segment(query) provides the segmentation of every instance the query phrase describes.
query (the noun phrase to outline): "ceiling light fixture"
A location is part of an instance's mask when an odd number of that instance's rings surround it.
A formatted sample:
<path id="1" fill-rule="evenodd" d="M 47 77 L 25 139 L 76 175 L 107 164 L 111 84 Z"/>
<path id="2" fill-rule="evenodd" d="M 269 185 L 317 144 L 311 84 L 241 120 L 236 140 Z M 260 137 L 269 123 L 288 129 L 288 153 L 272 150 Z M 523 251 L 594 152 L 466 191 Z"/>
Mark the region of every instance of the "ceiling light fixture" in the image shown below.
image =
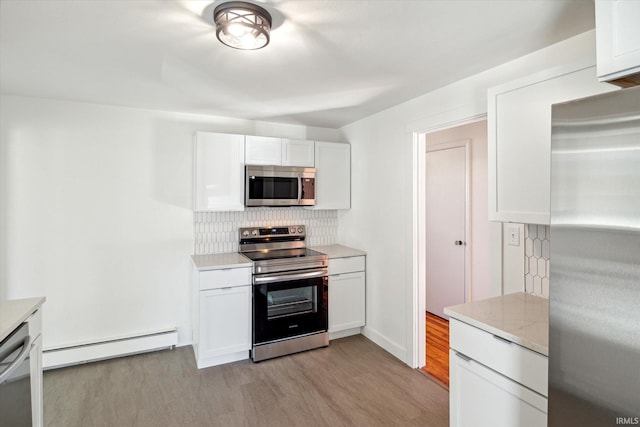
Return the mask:
<path id="1" fill-rule="evenodd" d="M 216 34 L 218 39 L 224 44 L 233 48 L 247 50 L 252 50 L 259 49 L 267 45 L 270 40 L 270 33 L 272 21 L 271 15 L 263 8 L 251 3 L 240 1 L 232 1 L 218 5 L 215 9 L 213 14 L 216 27 Z"/>

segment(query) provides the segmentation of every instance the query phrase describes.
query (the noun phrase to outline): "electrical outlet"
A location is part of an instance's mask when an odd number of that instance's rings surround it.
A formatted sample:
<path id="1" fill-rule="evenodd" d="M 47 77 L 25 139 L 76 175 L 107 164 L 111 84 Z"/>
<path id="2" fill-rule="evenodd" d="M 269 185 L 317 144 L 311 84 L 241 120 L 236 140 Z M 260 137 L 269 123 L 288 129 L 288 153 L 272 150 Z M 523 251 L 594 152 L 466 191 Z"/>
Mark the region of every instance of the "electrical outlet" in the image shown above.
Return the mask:
<path id="1" fill-rule="evenodd" d="M 514 226 L 510 227 L 508 227 L 507 232 L 507 236 L 508 244 L 512 246 L 519 246 L 520 244 L 520 237 L 519 228 Z"/>

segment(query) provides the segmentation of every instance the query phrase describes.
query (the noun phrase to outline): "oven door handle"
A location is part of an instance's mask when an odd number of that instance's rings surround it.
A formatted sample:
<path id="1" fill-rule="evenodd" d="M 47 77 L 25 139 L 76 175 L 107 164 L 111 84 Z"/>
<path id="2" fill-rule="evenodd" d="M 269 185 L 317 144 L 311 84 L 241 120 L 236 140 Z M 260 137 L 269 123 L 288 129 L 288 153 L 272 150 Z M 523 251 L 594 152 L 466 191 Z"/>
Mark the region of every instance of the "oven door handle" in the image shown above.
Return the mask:
<path id="1" fill-rule="evenodd" d="M 6 367 L 0 374 L 0 384 L 4 382 L 22 363 L 26 358 L 31 350 L 32 344 L 31 336 L 26 336 L 22 342 L 15 345 L 5 351 L 0 355 L 1 361 L 6 358 L 15 351 L 22 346 L 23 348 L 22 350 L 15 360 Z"/>
<path id="2" fill-rule="evenodd" d="M 254 284 L 258 285 L 277 282 L 281 282 L 306 279 L 320 277 L 328 276 L 328 272 L 325 268 L 324 270 L 309 271 L 302 273 L 288 273 L 273 275 L 258 276 L 254 276 Z"/>
<path id="3" fill-rule="evenodd" d="M 297 203 L 299 206 L 301 202 L 302 192 L 302 181 L 301 174 L 299 173 L 297 174 L 298 186 L 298 192 Z"/>

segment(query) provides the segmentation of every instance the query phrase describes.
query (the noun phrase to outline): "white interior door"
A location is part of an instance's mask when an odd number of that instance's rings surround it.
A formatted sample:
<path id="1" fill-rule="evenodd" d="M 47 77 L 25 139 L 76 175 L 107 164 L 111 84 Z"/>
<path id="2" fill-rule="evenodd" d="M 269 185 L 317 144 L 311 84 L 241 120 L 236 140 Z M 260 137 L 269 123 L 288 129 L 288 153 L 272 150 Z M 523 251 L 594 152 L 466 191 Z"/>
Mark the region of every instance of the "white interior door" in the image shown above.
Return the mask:
<path id="1" fill-rule="evenodd" d="M 465 303 L 465 254 L 466 240 L 465 236 L 467 201 L 467 147 L 463 145 L 431 151 L 426 153 L 426 286 L 426 306 L 428 311 L 438 316 L 448 319 L 443 311 L 443 307 Z"/>

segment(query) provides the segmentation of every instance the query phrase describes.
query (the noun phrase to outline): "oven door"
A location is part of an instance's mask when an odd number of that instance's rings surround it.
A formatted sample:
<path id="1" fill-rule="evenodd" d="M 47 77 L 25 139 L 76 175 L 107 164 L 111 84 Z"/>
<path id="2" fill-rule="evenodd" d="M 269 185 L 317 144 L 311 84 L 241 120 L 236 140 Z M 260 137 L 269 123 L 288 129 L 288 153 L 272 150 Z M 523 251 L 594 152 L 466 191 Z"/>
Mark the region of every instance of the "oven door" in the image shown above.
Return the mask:
<path id="1" fill-rule="evenodd" d="M 254 275 L 253 298 L 253 344 L 257 345 L 297 336 L 326 331 L 328 324 L 328 274 L 326 269 L 303 272 L 259 275 Z"/>
<path id="2" fill-rule="evenodd" d="M 247 165 L 245 173 L 246 184 L 245 189 L 245 206 L 295 206 L 300 205 L 307 206 L 315 204 L 315 168 L 265 166 Z"/>

